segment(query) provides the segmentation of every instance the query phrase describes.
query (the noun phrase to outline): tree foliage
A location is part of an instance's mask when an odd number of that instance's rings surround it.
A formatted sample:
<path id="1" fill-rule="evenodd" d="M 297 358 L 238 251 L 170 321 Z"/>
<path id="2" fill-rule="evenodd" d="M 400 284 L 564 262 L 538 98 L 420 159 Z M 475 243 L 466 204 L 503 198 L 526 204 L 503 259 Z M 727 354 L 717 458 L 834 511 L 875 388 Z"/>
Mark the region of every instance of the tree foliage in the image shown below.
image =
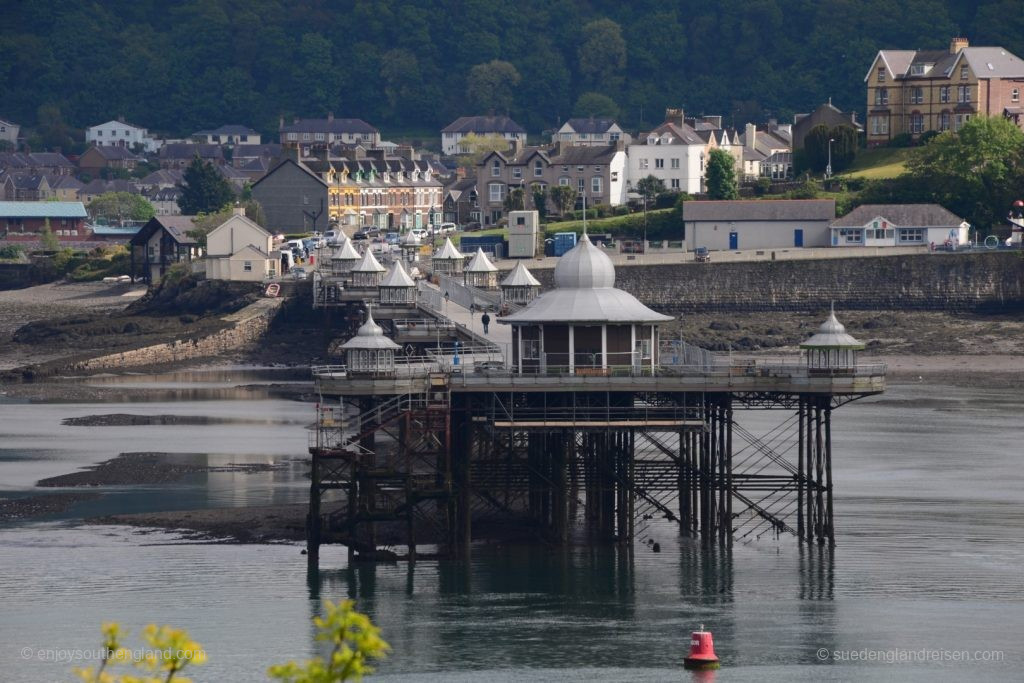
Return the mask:
<path id="1" fill-rule="evenodd" d="M 487 63 L 475 65 L 470 70 L 467 80 L 467 99 L 476 112 L 493 114 L 508 114 L 514 101 L 515 91 L 522 79 L 516 68 L 509 61 L 493 60 Z"/>
<path id="2" fill-rule="evenodd" d="M 619 108 L 615 101 L 609 96 L 596 92 L 585 92 L 577 100 L 573 110 L 574 116 L 581 117 L 598 117 L 617 118 L 619 115 Z"/>
<path id="3" fill-rule="evenodd" d="M 546 185 L 539 183 L 532 183 L 531 190 L 534 207 L 537 211 L 540 222 L 544 222 L 547 214 L 547 202 L 548 190 Z"/>
<path id="4" fill-rule="evenodd" d="M 202 646 L 193 640 L 185 630 L 151 624 L 145 627 L 142 632 L 146 650 L 125 648 L 123 643 L 126 633 L 118 623 L 105 623 L 102 627 L 103 640 L 100 664 L 96 667 L 76 668 L 75 672 L 84 683 L 150 683 L 167 682 L 188 683 L 189 679 L 182 678 L 178 674 L 188 666 L 197 666 L 206 663 L 207 657 Z M 122 676 L 111 673 L 114 668 L 132 666 L 140 675 L 127 674 Z M 138 656 L 137 652 L 145 652 L 143 657 Z"/>
<path id="5" fill-rule="evenodd" d="M 577 197 L 577 190 L 569 185 L 558 185 L 550 188 L 550 195 L 553 202 L 563 216 L 573 209 L 575 205 Z"/>
<path id="6" fill-rule="evenodd" d="M 235 195 L 229 183 L 216 169 L 211 163 L 202 161 L 197 156 L 186 169 L 183 175 L 182 196 L 177 200 L 183 214 L 188 215 L 196 215 L 202 213 L 215 213 L 221 210 L 233 200 Z"/>
<path id="7" fill-rule="evenodd" d="M 648 203 L 659 194 L 665 191 L 664 181 L 652 175 L 648 175 L 637 182 L 636 187 L 636 191 L 647 199 Z"/>
<path id="8" fill-rule="evenodd" d="M 313 0 L 212 0 L 164 3 L 142 0 L 130 3 L 6 2 L 0 27 L 0 83 L 4 118 L 30 127 L 45 124 L 39 107 L 58 104 L 65 124 L 77 130 L 119 116 L 174 138 L 226 123 L 245 124 L 272 135 L 280 116 L 324 116 L 328 110 L 381 126 L 436 130 L 474 108 L 467 85 L 473 67 L 497 60 L 511 64 L 521 76 L 508 105 L 510 115 L 531 130 L 547 129 L 568 118 L 581 94 L 595 92 L 612 98 L 620 107 L 623 125 L 658 124 L 666 106 L 684 106 L 692 112 L 722 113 L 729 125 L 742 126 L 745 116 L 791 120 L 794 113 L 811 111 L 829 97 L 844 111 L 864 109 L 863 74 L 880 48 L 945 49 L 950 36 L 966 33 L 975 45 L 998 45 L 1024 57 L 1024 17 L 1019 0 L 809 0 L 696 3 L 597 3 L 569 0 L 553 3 L 497 3 L 444 0 L 395 0 L 385 3 L 356 0 L 338 6 Z M 71 137 L 57 128 L 42 144 L 63 146 Z"/>
<path id="9" fill-rule="evenodd" d="M 467 151 L 458 156 L 459 165 L 466 167 L 474 167 L 488 154 L 492 152 L 506 152 L 509 148 L 509 141 L 500 135 L 496 134 L 479 135 L 475 133 L 467 133 L 459 142 L 459 148 Z"/>
<path id="10" fill-rule="evenodd" d="M 720 149 L 714 149 L 710 151 L 706 167 L 707 194 L 710 199 L 721 200 L 738 198 L 738 186 L 735 168 L 735 162 L 733 156 L 724 150 Z"/>
<path id="11" fill-rule="evenodd" d="M 977 227 L 988 230 L 1001 223 L 1012 202 L 1019 197 L 1024 184 L 1024 133 L 1011 122 L 1001 117 L 978 116 L 966 122 L 958 132 L 948 131 L 936 136 L 927 144 L 914 150 L 908 160 L 907 165 L 912 181 L 918 184 L 918 192 L 925 188 L 936 201 L 955 213 L 968 219 Z"/>
<path id="12" fill-rule="evenodd" d="M 125 220 L 142 221 L 147 221 L 155 216 L 155 210 L 152 204 L 140 195 L 127 192 L 109 192 L 96 196 L 87 208 L 90 216 L 94 219 L 100 218 L 110 221 L 121 222 Z"/>
<path id="13" fill-rule="evenodd" d="M 831 164 L 833 174 L 841 172 L 851 165 L 856 155 L 858 144 L 858 133 L 852 126 L 840 125 L 830 129 L 826 125 L 822 124 L 811 129 L 805 138 L 802 159 L 803 166 L 798 170 L 809 170 L 814 173 L 822 173 L 826 171 L 829 161 L 829 148 L 831 139 Z"/>

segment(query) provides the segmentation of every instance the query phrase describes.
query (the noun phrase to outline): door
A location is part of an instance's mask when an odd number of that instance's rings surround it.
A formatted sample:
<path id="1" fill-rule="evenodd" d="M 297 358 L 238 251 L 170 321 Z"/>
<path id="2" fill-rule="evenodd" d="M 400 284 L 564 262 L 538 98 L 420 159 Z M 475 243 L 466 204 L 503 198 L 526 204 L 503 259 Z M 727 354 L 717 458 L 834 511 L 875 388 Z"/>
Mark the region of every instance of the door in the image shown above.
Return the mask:
<path id="1" fill-rule="evenodd" d="M 803 247 L 803 229 L 794 229 L 794 247 Z"/>
<path id="2" fill-rule="evenodd" d="M 738 250 L 738 233 L 732 230 L 729 234 L 729 250 Z"/>

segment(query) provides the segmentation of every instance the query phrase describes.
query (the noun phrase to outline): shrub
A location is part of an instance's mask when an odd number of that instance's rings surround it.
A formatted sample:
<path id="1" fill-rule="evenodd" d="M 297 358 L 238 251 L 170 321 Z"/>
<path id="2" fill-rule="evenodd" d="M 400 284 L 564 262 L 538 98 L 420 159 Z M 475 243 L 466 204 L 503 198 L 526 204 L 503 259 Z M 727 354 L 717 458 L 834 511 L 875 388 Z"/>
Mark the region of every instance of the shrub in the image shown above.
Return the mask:
<path id="1" fill-rule="evenodd" d="M 0 248 L 0 259 L 13 260 L 17 260 L 21 258 L 24 252 L 20 246 L 16 245 L 7 245 Z"/>
<path id="2" fill-rule="evenodd" d="M 887 146 L 897 148 L 904 148 L 913 146 L 914 142 L 912 136 L 908 133 L 902 133 L 893 137 L 889 142 Z"/>

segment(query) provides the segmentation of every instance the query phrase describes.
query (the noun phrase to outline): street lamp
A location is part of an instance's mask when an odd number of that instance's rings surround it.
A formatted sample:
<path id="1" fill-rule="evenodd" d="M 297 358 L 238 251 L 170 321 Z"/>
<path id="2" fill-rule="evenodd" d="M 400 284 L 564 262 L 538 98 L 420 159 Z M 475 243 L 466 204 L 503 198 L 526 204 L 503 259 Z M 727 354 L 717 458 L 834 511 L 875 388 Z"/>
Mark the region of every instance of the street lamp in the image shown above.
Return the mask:
<path id="1" fill-rule="evenodd" d="M 826 168 L 826 179 L 830 178 L 832 175 L 831 152 L 831 148 L 834 138 L 830 138 L 828 141 L 828 160 Z"/>

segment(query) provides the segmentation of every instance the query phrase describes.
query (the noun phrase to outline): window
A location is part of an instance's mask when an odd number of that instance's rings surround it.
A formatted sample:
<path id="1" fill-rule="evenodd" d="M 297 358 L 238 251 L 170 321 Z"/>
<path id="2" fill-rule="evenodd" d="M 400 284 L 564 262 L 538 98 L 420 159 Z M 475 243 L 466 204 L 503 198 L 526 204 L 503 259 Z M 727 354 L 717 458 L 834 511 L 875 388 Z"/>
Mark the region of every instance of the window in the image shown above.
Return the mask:
<path id="1" fill-rule="evenodd" d="M 655 168 L 658 169 L 663 169 L 664 167 L 664 159 L 662 158 L 659 158 L 655 159 Z"/>
<path id="2" fill-rule="evenodd" d="M 558 184 L 561 186 L 569 186 L 570 182 L 570 181 L 569 177 L 565 176 L 561 176 L 558 180 Z"/>
<path id="3" fill-rule="evenodd" d="M 950 86 L 941 86 L 939 89 L 939 101 L 942 103 L 948 103 L 950 100 Z"/>
<path id="4" fill-rule="evenodd" d="M 672 169 L 679 169 L 680 167 L 680 159 L 678 158 L 673 158 L 671 159 L 671 163 L 670 165 Z"/>
<path id="5" fill-rule="evenodd" d="M 925 230 L 922 228 L 900 228 L 898 231 L 898 242 L 903 244 L 910 243 L 923 243 L 925 238 Z"/>
<path id="6" fill-rule="evenodd" d="M 889 101 L 887 88 L 878 88 L 875 92 L 875 106 L 883 106 L 888 105 Z"/>
<path id="7" fill-rule="evenodd" d="M 325 134 L 323 133 L 316 133 L 315 136 L 315 140 L 319 141 L 323 141 L 325 138 Z"/>
<path id="8" fill-rule="evenodd" d="M 649 166 L 648 165 L 648 159 L 644 158 L 640 158 L 638 161 L 639 169 L 642 170 L 647 170 Z"/>
<path id="9" fill-rule="evenodd" d="M 910 121 L 910 134 L 921 134 L 924 130 L 924 118 L 922 114 L 916 112 L 911 114 Z"/>
<path id="10" fill-rule="evenodd" d="M 580 132 L 579 137 L 581 140 L 585 140 L 588 139 L 588 134 L 586 133 L 581 133 Z"/>
<path id="11" fill-rule="evenodd" d="M 303 141 L 307 141 L 311 139 L 310 133 L 306 132 L 307 133 L 303 133 L 303 138 L 302 136 Z"/>
<path id="12" fill-rule="evenodd" d="M 591 180 L 591 190 L 592 194 L 597 195 L 601 194 L 602 190 L 602 178 L 599 176 L 594 176 Z"/>
<path id="13" fill-rule="evenodd" d="M 539 359 L 539 340 L 531 339 L 523 339 L 522 341 L 523 359 L 529 359 L 534 360 Z"/>
<path id="14" fill-rule="evenodd" d="M 939 124 L 938 129 L 941 131 L 945 131 L 949 130 L 950 124 L 950 115 L 949 111 L 942 111 L 939 116 Z"/>
<path id="15" fill-rule="evenodd" d="M 243 271 L 246 272 L 252 272 L 253 269 L 251 261 L 244 261 L 243 264 Z"/>
<path id="16" fill-rule="evenodd" d="M 863 230 L 859 228 L 841 228 L 839 230 L 841 241 L 850 244 L 858 244 L 862 242 L 862 236 Z"/>
<path id="17" fill-rule="evenodd" d="M 888 135 L 888 116 L 871 116 L 871 131 L 872 135 Z"/>
<path id="18" fill-rule="evenodd" d="M 585 191 L 585 179 L 581 177 L 577 179 L 577 190 L 579 194 L 583 194 Z"/>
<path id="19" fill-rule="evenodd" d="M 543 163 L 539 160 L 534 161 L 534 177 L 542 177 L 543 173 Z"/>
<path id="20" fill-rule="evenodd" d="M 911 104 L 922 104 L 924 100 L 923 88 L 919 87 L 916 87 L 911 90 Z"/>
<path id="21" fill-rule="evenodd" d="M 501 165 L 499 160 L 495 159 L 492 163 L 491 173 L 492 177 L 499 177 L 501 173 Z"/>
<path id="22" fill-rule="evenodd" d="M 969 77 L 969 73 L 968 66 L 962 65 L 960 71 L 960 80 L 967 80 Z"/>
<path id="23" fill-rule="evenodd" d="M 620 134 L 614 132 L 609 134 L 610 141 L 613 142 L 617 142 L 620 138 Z"/>
<path id="24" fill-rule="evenodd" d="M 926 68 L 924 64 L 911 64 L 911 76 L 917 76 L 924 75 Z"/>
<path id="25" fill-rule="evenodd" d="M 970 103 L 971 99 L 970 86 L 961 85 L 963 86 L 958 86 L 957 95 L 957 103 Z"/>
<path id="26" fill-rule="evenodd" d="M 512 177 L 517 179 L 521 179 L 522 177 L 522 168 L 520 167 L 514 167 L 512 170 Z"/>
<path id="27" fill-rule="evenodd" d="M 679 190 L 681 186 L 680 185 L 680 179 L 678 178 L 672 178 L 671 181 L 671 189 L 675 190 Z"/>
<path id="28" fill-rule="evenodd" d="M 103 131 L 101 130 L 97 130 L 96 133 L 97 137 L 102 137 L 103 135 Z"/>
<path id="29" fill-rule="evenodd" d="M 291 141 L 295 141 L 298 139 L 296 133 L 289 133 L 287 138 Z"/>
<path id="30" fill-rule="evenodd" d="M 504 185 L 500 183 L 491 183 L 489 186 L 489 202 L 499 202 L 503 201 L 504 195 Z"/>
<path id="31" fill-rule="evenodd" d="M 1013 88 L 1011 91 L 1011 101 L 1016 102 L 1020 101 L 1020 92 L 1018 88 Z"/>
<path id="32" fill-rule="evenodd" d="M 886 82 L 886 72 L 885 67 L 879 67 L 877 70 L 877 82 L 882 83 Z"/>

